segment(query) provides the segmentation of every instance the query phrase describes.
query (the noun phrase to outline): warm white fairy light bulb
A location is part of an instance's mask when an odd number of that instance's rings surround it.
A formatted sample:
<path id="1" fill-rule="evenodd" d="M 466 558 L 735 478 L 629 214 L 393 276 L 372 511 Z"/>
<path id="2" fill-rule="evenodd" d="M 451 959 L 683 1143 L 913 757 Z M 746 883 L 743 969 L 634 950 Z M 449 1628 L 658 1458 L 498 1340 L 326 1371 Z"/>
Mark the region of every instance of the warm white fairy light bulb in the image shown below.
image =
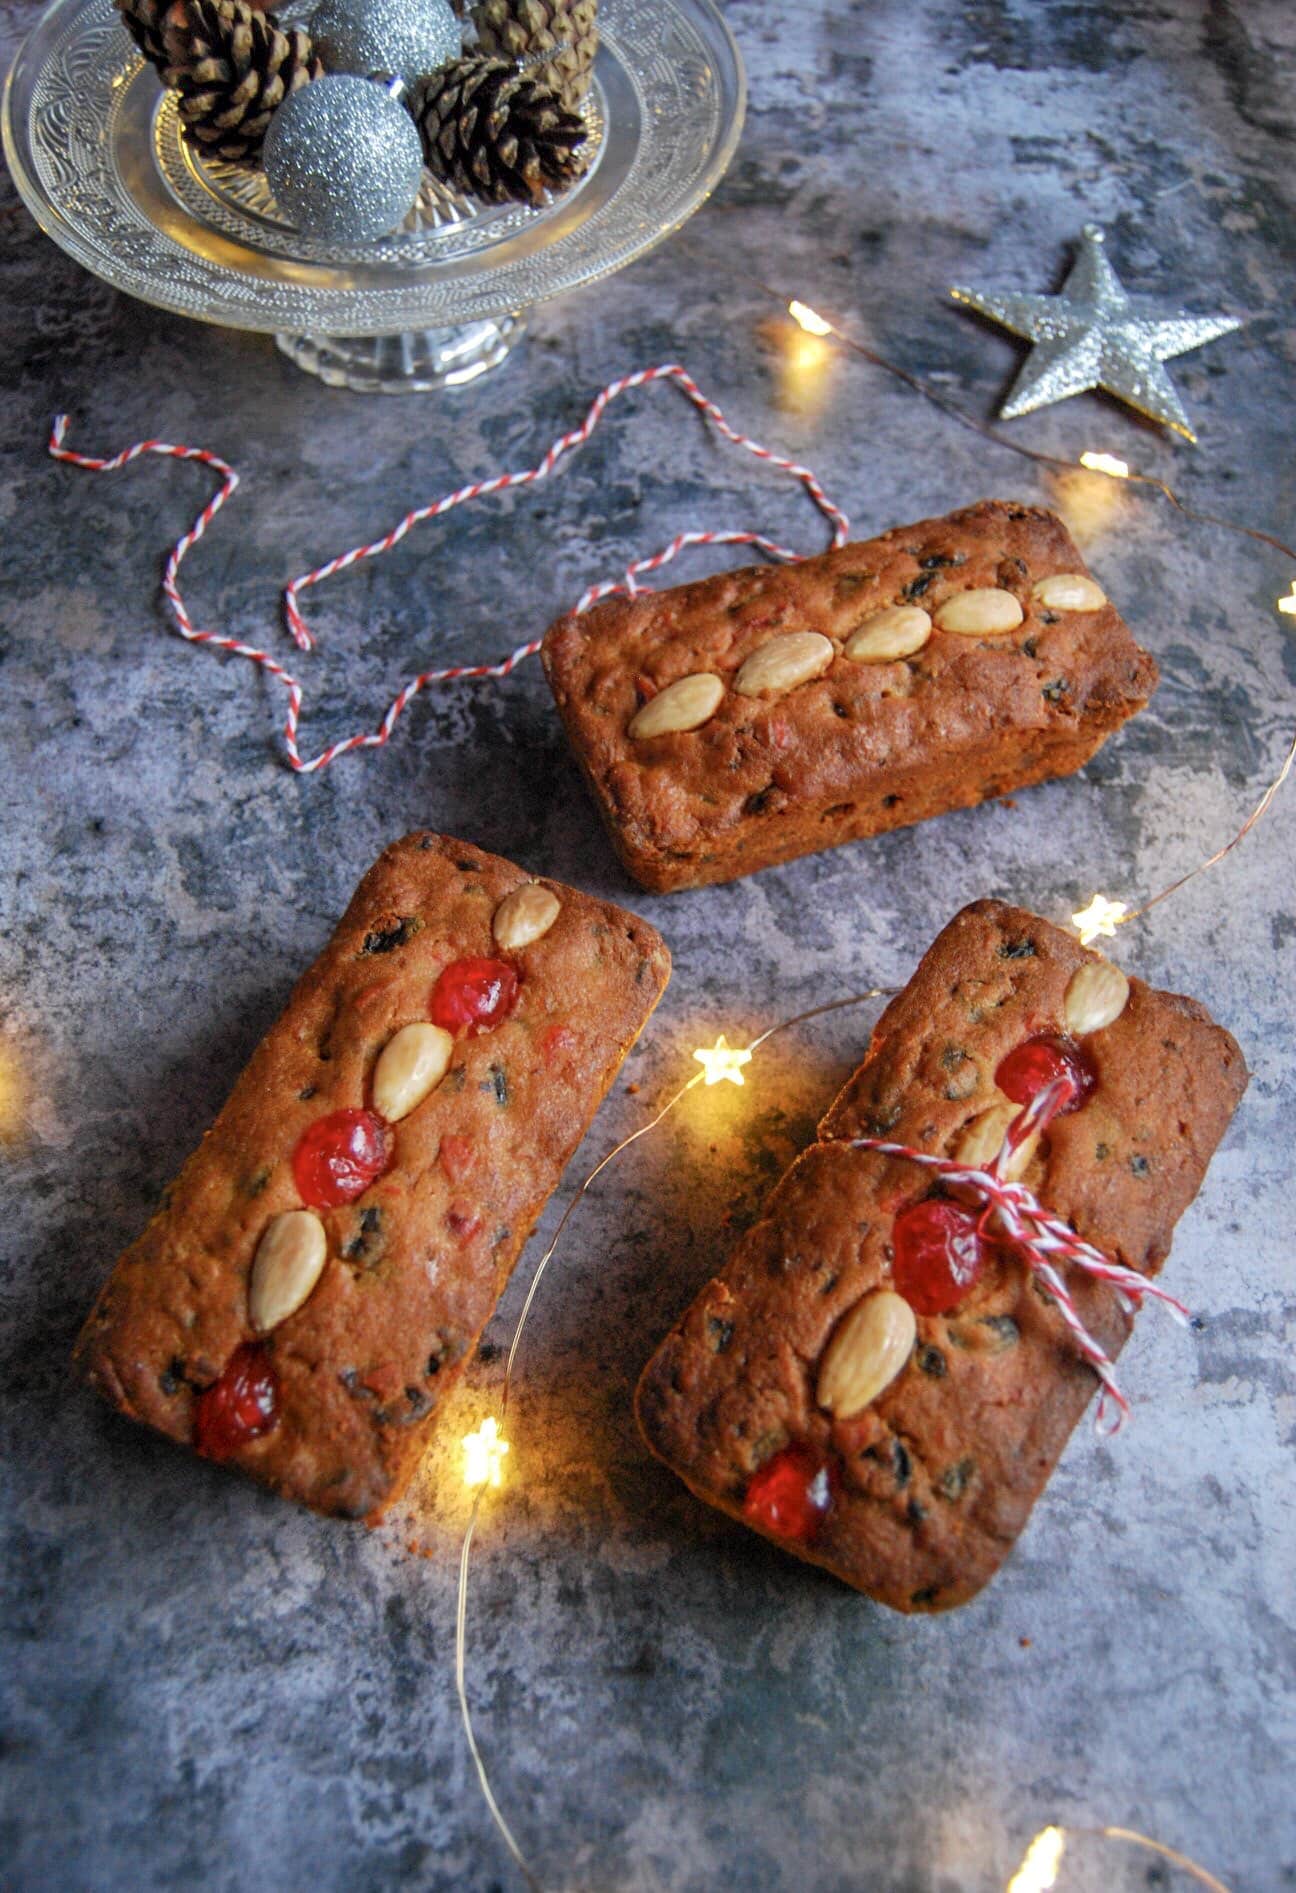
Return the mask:
<path id="1" fill-rule="evenodd" d="M 1065 1833 L 1060 1827 L 1048 1826 L 1034 1836 L 1016 1873 L 1008 1884 L 1007 1893 L 1046 1893 L 1055 1886 L 1058 1873 L 1065 1850 Z"/>
<path id="2" fill-rule="evenodd" d="M 1100 936 L 1115 937 L 1116 929 L 1130 914 L 1126 903 L 1110 900 L 1102 894 L 1095 894 L 1088 907 L 1072 914 L 1072 923 L 1079 930 L 1081 945 L 1089 945 Z"/>
<path id="3" fill-rule="evenodd" d="M 477 1431 L 464 1437 L 462 1442 L 464 1453 L 464 1483 L 470 1487 L 501 1485 L 502 1459 L 510 1451 L 509 1443 L 500 1436 L 497 1422 L 494 1417 L 487 1417 Z"/>
<path id="4" fill-rule="evenodd" d="M 1079 464 L 1090 471 L 1102 473 L 1114 479 L 1129 479 L 1131 470 L 1125 460 L 1100 452 L 1084 451 L 1079 458 Z"/>
<path id="5" fill-rule="evenodd" d="M 712 1048 L 699 1048 L 691 1055 L 703 1068 L 706 1086 L 711 1086 L 726 1080 L 740 1087 L 744 1085 L 743 1067 L 751 1061 L 752 1053 L 749 1049 L 729 1047 L 725 1035 L 721 1034 Z"/>
<path id="6" fill-rule="evenodd" d="M 788 312 L 803 330 L 814 336 L 825 337 L 833 333 L 832 324 L 807 305 L 795 299 L 788 304 Z"/>

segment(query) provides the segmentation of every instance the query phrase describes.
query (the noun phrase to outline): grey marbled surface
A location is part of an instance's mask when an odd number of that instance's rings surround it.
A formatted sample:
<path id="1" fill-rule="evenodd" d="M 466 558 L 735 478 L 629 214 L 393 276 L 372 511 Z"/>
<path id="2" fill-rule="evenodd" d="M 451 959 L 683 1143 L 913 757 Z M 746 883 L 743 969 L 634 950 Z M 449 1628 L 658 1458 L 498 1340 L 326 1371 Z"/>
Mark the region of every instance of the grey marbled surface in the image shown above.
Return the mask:
<path id="1" fill-rule="evenodd" d="M 1004 893 L 1059 918 L 1096 888 L 1130 897 L 1160 885 L 1229 833 L 1276 765 L 1296 707 L 1296 645 L 1273 603 L 1294 575 L 1286 560 L 1119 488 L 1041 471 L 951 426 L 854 356 L 802 355 L 748 271 L 817 305 L 984 415 L 1015 372 L 1021 347 L 949 306 L 949 283 L 1054 288 L 1081 223 L 1102 222 L 1124 281 L 1176 305 L 1246 314 L 1245 329 L 1172 367 L 1202 439 L 1194 453 L 1093 396 L 1017 424 L 1015 438 L 1068 455 L 1098 445 L 1172 479 L 1195 504 L 1292 534 L 1295 17 L 1284 0 L 808 0 L 801 5 L 730 7 L 753 81 L 748 129 L 725 185 L 682 234 L 615 280 L 544 309 L 503 371 L 459 396 L 383 403 L 331 392 L 291 369 L 264 339 L 206 329 L 129 302 L 67 262 L 0 185 L 0 616 L 7 743 L 0 987 L 5 1057 L 3 1882 L 18 1889 L 497 1889 L 516 1884 L 474 1785 L 451 1690 L 455 1557 L 465 1513 L 456 1446 L 499 1380 L 499 1357 L 474 1363 L 411 1503 L 377 1533 L 303 1516 L 118 1421 L 69 1378 L 67 1352 L 97 1285 L 203 1127 L 374 853 L 404 829 L 429 823 L 636 905 L 668 933 L 677 971 L 660 1016 L 589 1137 L 591 1156 L 631 1128 L 718 1028 L 733 1038 L 820 998 L 904 977 L 937 928 L 968 898 Z M 1163 1836 L 1250 1893 L 1296 1886 L 1292 1056 L 1294 790 L 1242 850 L 1119 942 L 1132 969 L 1205 999 L 1249 1054 L 1253 1085 L 1177 1242 L 1169 1279 L 1208 1320 L 1198 1338 L 1147 1318 L 1122 1362 L 1138 1422 L 1114 1445 L 1079 1431 L 1008 1569 L 974 1605 L 939 1621 L 895 1619 L 704 1511 L 640 1447 L 628 1403 L 638 1365 L 797 1146 L 867 1037 L 868 1015 L 840 1015 L 772 1051 L 747 1091 L 699 1094 L 585 1206 L 525 1341 L 510 1487 L 486 1511 L 471 1602 L 470 1685 L 496 1789 L 548 1889 L 947 1893 L 999 1888 L 1043 1821 L 1123 1822 Z M 625 887 L 567 758 L 538 671 L 421 700 L 390 747 L 301 781 L 282 766 L 279 698 L 246 668 L 181 647 L 157 606 L 158 558 L 209 487 L 203 472 L 143 465 L 110 481 L 56 467 L 41 451 L 51 410 L 71 409 L 76 443 L 104 452 L 149 432 L 212 446 L 244 471 L 244 489 L 186 571 L 201 621 L 281 647 L 276 586 L 447 485 L 532 456 L 612 374 L 674 355 L 744 428 L 811 461 L 863 533 L 992 493 L 1055 502 L 1164 672 L 1156 702 L 1078 778 L 720 889 L 650 900 Z M 589 581 L 690 523 L 768 525 L 810 547 L 821 529 L 799 495 L 708 440 L 667 389 L 638 394 L 551 486 L 418 532 L 392 558 L 316 594 L 306 738 L 343 734 L 432 656 L 495 654 L 537 631 Z M 1064 1890 L 1171 1883 L 1110 1863 L 1058 1882 Z M 526 1262 L 489 1334 L 497 1346 L 518 1313 Z M 35 12 L 0 5 L 6 57 Z"/>

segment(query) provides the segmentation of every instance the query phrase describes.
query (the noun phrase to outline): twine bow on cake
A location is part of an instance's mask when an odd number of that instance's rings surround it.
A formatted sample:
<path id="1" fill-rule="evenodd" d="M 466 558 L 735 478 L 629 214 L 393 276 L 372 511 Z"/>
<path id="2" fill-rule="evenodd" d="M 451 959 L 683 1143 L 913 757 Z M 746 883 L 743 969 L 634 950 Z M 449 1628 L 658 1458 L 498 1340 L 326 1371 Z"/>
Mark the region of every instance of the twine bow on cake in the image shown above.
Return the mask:
<path id="1" fill-rule="evenodd" d="M 950 1188 L 971 1193 L 981 1212 L 977 1226 L 983 1237 L 1018 1254 L 1057 1306 L 1081 1357 L 1092 1367 L 1102 1386 L 1094 1425 L 1104 1436 L 1117 1433 L 1131 1409 L 1117 1382 L 1111 1359 L 1083 1323 L 1057 1264 L 1071 1265 L 1112 1286 L 1122 1310 L 1132 1316 L 1150 1296 L 1182 1323 L 1190 1321 L 1189 1310 L 1169 1292 L 1131 1268 L 1116 1263 L 1080 1236 L 1066 1221 L 1043 1206 L 1026 1184 L 1004 1175 L 1012 1156 L 1033 1136 L 1043 1131 L 1065 1108 L 1075 1092 L 1071 1079 L 1062 1076 L 1040 1090 L 1010 1123 L 999 1152 L 985 1169 L 870 1136 L 848 1139 L 849 1146 L 913 1162 L 937 1174 Z"/>

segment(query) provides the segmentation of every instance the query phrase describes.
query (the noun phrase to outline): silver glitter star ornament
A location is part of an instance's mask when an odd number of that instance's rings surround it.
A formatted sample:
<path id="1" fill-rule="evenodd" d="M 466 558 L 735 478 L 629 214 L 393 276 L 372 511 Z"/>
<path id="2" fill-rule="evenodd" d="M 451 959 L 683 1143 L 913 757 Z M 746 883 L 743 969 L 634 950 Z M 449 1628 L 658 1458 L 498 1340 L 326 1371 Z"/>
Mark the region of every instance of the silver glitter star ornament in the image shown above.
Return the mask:
<path id="1" fill-rule="evenodd" d="M 1000 412 L 1002 419 L 1013 418 L 1097 387 L 1195 443 L 1196 435 L 1163 363 L 1241 327 L 1240 321 L 1224 316 L 1194 316 L 1184 312 L 1157 314 L 1127 294 L 1106 255 L 1102 230 L 1089 224 L 1083 230 L 1075 259 L 1059 296 L 1007 292 L 995 295 L 955 286 L 950 293 L 956 301 L 1001 324 L 1034 344 Z"/>

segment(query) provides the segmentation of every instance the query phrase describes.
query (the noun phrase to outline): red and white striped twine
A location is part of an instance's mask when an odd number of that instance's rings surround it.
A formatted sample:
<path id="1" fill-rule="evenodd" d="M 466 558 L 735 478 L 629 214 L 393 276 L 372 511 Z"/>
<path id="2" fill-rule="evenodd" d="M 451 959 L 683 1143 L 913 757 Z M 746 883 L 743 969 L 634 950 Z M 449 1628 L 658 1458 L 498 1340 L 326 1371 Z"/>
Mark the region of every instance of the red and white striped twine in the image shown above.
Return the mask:
<path id="1" fill-rule="evenodd" d="M 424 671 L 408 680 L 390 703 L 377 728 L 336 741 L 311 759 L 302 759 L 297 741 L 304 693 L 300 682 L 264 650 L 194 625 L 178 585 L 178 569 L 191 547 L 199 541 L 239 484 L 237 473 L 213 452 L 149 439 L 106 459 L 74 453 L 63 445 L 69 417 L 62 413 L 55 417 L 47 450 L 56 459 L 93 472 L 114 472 L 145 454 L 202 462 L 220 474 L 223 484 L 167 556 L 161 588 L 181 637 L 250 660 L 281 683 L 289 695 L 283 738 L 291 767 L 304 775 L 316 772 L 350 750 L 385 746 L 408 703 L 430 685 L 477 678 L 503 679 L 540 648 L 540 640 L 528 641 L 494 664 L 461 665 Z M 296 646 L 305 653 L 315 649 L 315 639 L 298 604 L 300 593 L 359 562 L 389 552 L 415 526 L 470 501 L 547 478 L 566 454 L 587 442 L 610 403 L 625 391 L 658 381 L 671 381 L 725 439 L 799 481 L 832 528 L 831 546 L 842 546 L 850 534 L 848 517 L 829 500 L 812 471 L 735 430 L 681 365 L 670 362 L 614 379 L 596 395 L 579 427 L 555 439 L 537 465 L 468 484 L 409 512 L 383 537 L 348 551 L 288 583 L 282 595 L 285 620 Z M 753 531 L 683 531 L 657 552 L 631 561 L 620 578 L 588 586 L 572 610 L 580 614 L 605 597 L 648 589 L 638 582 L 642 575 L 662 568 L 689 547 L 705 545 L 750 545 L 780 562 L 795 563 L 805 556 Z"/>
<path id="2" fill-rule="evenodd" d="M 220 489 L 198 514 L 190 530 L 179 539 L 169 552 L 164 566 L 162 588 L 180 635 L 189 642 L 206 645 L 255 662 L 281 681 L 288 690 L 290 707 L 289 724 L 295 729 L 302 698 L 300 685 L 267 653 L 233 638 L 195 627 L 188 613 L 178 584 L 178 568 L 192 546 L 198 542 L 239 485 L 239 475 L 227 462 L 209 451 L 165 443 L 155 439 L 139 442 L 107 459 L 76 454 L 62 446 L 70 418 L 64 413 L 54 418 L 47 450 L 54 458 L 95 472 L 114 472 L 143 455 L 150 454 L 199 462 L 212 468 L 223 478 Z"/>
<path id="3" fill-rule="evenodd" d="M 1062 1077 L 1041 1090 L 1010 1124 L 1000 1151 L 989 1166 L 983 1170 L 877 1138 L 863 1137 L 850 1140 L 851 1147 L 872 1150 L 919 1164 L 940 1176 L 950 1186 L 970 1190 L 983 1209 L 979 1226 L 983 1235 L 1012 1246 L 1055 1302 L 1079 1353 L 1093 1369 L 1102 1384 L 1095 1424 L 1101 1433 L 1114 1434 L 1130 1414 L 1129 1403 L 1118 1386 L 1111 1360 L 1081 1321 L 1070 1293 L 1052 1259 L 1077 1267 L 1113 1287 L 1122 1310 L 1132 1315 L 1147 1297 L 1156 1300 L 1181 1322 L 1189 1321 L 1189 1311 L 1165 1289 L 1133 1269 L 1114 1263 L 1097 1248 L 1083 1240 L 1065 1221 L 1045 1208 L 1023 1182 L 1008 1180 L 1002 1173 L 1013 1153 L 1032 1135 L 1044 1129 L 1060 1112 L 1073 1094 L 1072 1081 Z"/>

